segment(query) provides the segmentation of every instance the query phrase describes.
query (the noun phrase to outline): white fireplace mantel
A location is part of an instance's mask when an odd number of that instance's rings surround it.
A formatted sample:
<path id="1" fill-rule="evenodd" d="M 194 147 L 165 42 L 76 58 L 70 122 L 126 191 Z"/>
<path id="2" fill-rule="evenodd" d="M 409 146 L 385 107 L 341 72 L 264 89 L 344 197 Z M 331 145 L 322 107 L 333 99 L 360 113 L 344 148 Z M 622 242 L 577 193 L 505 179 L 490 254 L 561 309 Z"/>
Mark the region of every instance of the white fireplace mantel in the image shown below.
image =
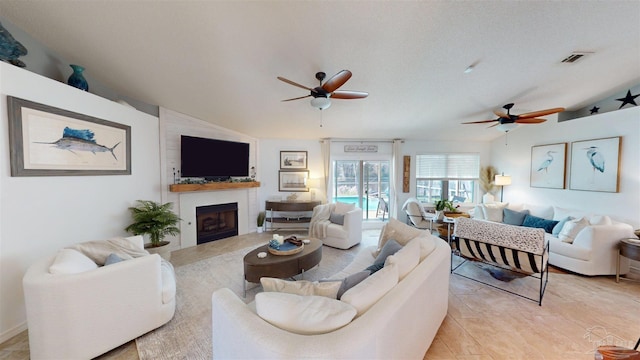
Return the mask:
<path id="1" fill-rule="evenodd" d="M 179 216 L 182 218 L 181 227 L 181 248 L 185 248 L 197 245 L 197 230 L 196 207 L 229 203 L 238 203 L 238 234 L 243 235 L 249 233 L 249 215 L 250 211 L 249 192 L 256 189 L 238 189 L 236 190 L 215 191 L 211 192 L 184 192 L 179 194 L 179 206 L 180 212 Z"/>

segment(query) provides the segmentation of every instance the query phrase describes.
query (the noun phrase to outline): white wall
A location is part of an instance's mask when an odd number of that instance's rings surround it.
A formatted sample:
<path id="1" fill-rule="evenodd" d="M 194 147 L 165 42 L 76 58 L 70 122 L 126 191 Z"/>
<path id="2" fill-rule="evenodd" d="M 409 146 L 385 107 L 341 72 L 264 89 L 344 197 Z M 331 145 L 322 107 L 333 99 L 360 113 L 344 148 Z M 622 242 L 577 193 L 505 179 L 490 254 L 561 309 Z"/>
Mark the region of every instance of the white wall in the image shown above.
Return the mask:
<path id="1" fill-rule="evenodd" d="M 137 199 L 160 200 L 160 182 L 158 132 L 158 118 L 55 81 L 0 61 L 0 132 L 1 136 L 0 163 L 0 343 L 26 328 L 22 284 L 22 278 L 29 265 L 39 258 L 55 254 L 58 249 L 79 242 L 126 235 L 123 229 L 130 221 L 130 215 L 127 209 Z M 131 126 L 132 130 L 132 175 L 114 176 L 11 177 L 10 173 L 6 95 L 13 96 Z"/>
<path id="2" fill-rule="evenodd" d="M 506 147 L 503 136 L 491 143 L 491 163 L 501 171 L 512 176 L 512 185 L 504 187 L 504 201 L 537 204 L 550 204 L 567 208 L 577 208 L 599 214 L 607 214 L 616 219 L 630 224 L 636 229 L 640 228 L 640 106 L 620 110 L 558 123 L 553 119 L 539 125 L 523 125 L 509 133 Z M 619 193 L 580 191 L 569 189 L 571 149 L 571 142 L 610 137 L 621 136 L 620 189 Z M 557 143 L 568 142 L 566 189 L 553 189 L 533 188 L 529 186 L 531 153 L 531 146 Z"/>
<path id="3" fill-rule="evenodd" d="M 308 159 L 308 167 L 310 178 L 323 178 L 323 172 L 320 139 L 315 140 L 279 139 L 260 139 L 259 146 L 257 173 L 257 177 L 261 183 L 258 199 L 258 205 L 260 210 L 264 210 L 266 200 L 273 197 L 277 197 L 284 199 L 294 193 L 291 192 L 280 192 L 278 184 L 279 179 L 280 159 L 280 151 L 307 151 Z M 298 200 L 310 200 L 311 192 L 297 192 Z M 324 197 L 324 192 L 321 188 L 316 191 L 316 200 L 322 200 Z"/>

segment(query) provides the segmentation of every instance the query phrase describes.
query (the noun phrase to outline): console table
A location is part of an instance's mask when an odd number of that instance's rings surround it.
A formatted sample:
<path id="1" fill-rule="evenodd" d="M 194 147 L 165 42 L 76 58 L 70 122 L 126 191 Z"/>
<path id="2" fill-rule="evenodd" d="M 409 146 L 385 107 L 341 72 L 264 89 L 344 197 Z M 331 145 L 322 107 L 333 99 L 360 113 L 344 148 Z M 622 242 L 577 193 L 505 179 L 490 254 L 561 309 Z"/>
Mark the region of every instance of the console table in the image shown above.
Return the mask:
<path id="1" fill-rule="evenodd" d="M 269 231 L 278 228 L 276 224 L 279 224 L 283 228 L 289 229 L 300 228 L 307 229 L 311 219 L 311 215 L 314 207 L 322 203 L 319 201 L 265 201 L 265 208 L 266 213 L 265 224 L 265 230 Z M 284 227 L 285 224 L 293 225 Z"/>

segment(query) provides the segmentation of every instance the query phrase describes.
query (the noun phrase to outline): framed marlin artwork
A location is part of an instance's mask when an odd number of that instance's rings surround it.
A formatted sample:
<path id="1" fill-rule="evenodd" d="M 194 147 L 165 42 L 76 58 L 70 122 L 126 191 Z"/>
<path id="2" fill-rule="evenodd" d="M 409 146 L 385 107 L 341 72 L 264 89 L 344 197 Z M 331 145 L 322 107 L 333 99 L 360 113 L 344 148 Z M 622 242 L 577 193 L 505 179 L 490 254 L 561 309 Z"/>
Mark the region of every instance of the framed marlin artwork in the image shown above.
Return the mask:
<path id="1" fill-rule="evenodd" d="M 11 166 L 11 176 L 60 176 L 131 175 L 131 126 L 124 125 L 10 96 L 6 96 L 9 119 L 9 135 Z"/>

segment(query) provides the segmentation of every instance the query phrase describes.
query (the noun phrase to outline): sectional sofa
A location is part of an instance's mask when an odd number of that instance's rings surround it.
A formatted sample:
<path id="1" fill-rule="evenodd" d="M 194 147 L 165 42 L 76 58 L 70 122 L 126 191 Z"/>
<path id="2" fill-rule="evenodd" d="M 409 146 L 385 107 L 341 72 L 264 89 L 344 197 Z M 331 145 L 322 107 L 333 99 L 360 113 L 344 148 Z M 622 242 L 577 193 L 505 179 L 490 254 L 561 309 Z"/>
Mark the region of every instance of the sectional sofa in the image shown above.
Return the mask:
<path id="1" fill-rule="evenodd" d="M 427 351 L 447 313 L 451 250 L 447 243 L 425 231 L 413 228 L 391 218 L 381 233 L 378 246 L 363 248 L 349 266 L 326 281 L 342 282 L 372 265 L 380 254 L 388 249 L 392 239 L 402 245 L 402 249 L 384 261 L 384 267 L 344 292 L 340 299 L 319 296 L 272 292 L 257 293 L 255 302 L 246 304 L 230 290 L 225 288 L 215 291 L 212 296 L 212 335 L 213 357 L 217 359 L 389 359 L 421 359 Z M 347 309 L 327 314 L 329 308 Z M 333 323 L 333 329 L 326 328 Z"/>

